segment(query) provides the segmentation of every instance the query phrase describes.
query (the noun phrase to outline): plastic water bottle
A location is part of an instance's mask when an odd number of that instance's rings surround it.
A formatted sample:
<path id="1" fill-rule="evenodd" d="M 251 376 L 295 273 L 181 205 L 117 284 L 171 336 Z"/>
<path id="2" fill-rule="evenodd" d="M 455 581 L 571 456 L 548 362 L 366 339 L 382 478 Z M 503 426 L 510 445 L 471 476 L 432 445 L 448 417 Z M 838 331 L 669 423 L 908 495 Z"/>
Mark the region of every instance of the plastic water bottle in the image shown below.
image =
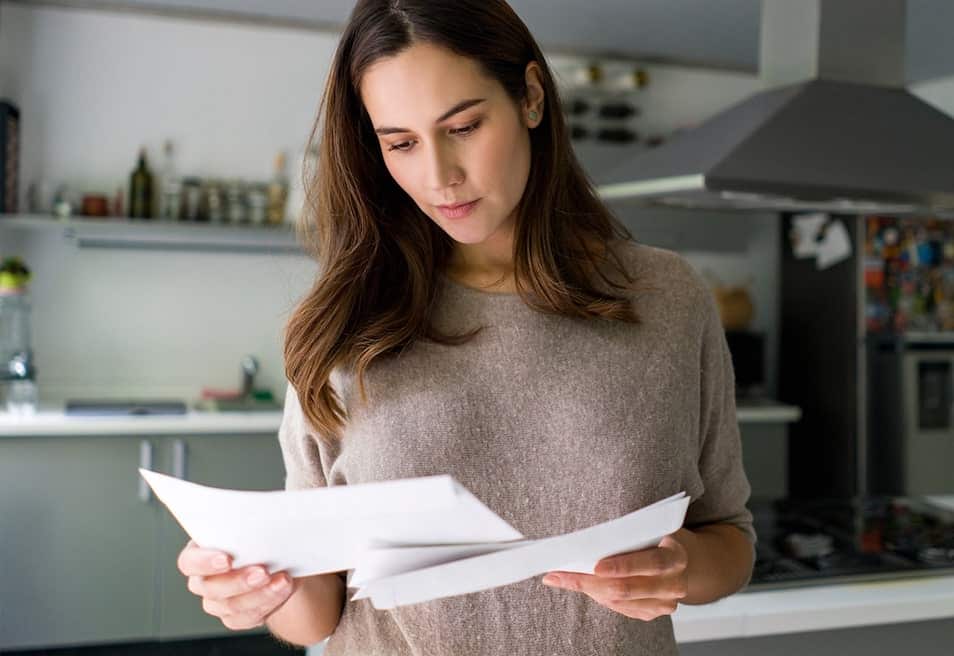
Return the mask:
<path id="1" fill-rule="evenodd" d="M 8 258 L 0 264 L 0 380 L 6 392 L 6 410 L 10 413 L 20 415 L 31 415 L 36 412 L 38 401 L 36 374 L 31 343 L 30 304 L 26 286 L 30 273 L 18 258 Z"/>

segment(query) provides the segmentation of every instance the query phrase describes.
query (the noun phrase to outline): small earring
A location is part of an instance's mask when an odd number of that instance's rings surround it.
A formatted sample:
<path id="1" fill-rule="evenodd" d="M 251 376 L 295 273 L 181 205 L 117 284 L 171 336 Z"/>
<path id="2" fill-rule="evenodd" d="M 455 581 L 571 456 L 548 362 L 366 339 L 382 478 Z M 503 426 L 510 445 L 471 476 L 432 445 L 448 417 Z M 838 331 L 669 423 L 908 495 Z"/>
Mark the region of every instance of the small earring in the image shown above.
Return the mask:
<path id="1" fill-rule="evenodd" d="M 537 119 L 538 115 L 536 111 L 530 110 L 529 115 L 530 120 L 534 121 Z"/>

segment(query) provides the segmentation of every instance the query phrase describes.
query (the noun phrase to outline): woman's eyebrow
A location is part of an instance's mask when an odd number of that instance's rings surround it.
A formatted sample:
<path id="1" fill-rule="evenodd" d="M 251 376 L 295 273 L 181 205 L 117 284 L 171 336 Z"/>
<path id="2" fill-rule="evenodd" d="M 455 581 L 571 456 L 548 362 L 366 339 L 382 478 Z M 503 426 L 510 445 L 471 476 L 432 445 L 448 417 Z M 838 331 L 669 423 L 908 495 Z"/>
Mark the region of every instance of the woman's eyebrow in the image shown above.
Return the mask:
<path id="1" fill-rule="evenodd" d="M 439 124 L 452 116 L 486 100 L 483 97 L 478 99 L 472 99 L 464 100 L 456 104 L 450 109 L 439 117 L 434 124 Z M 375 134 L 382 135 L 397 133 L 411 132 L 409 128 L 391 127 L 380 127 L 375 129 Z"/>

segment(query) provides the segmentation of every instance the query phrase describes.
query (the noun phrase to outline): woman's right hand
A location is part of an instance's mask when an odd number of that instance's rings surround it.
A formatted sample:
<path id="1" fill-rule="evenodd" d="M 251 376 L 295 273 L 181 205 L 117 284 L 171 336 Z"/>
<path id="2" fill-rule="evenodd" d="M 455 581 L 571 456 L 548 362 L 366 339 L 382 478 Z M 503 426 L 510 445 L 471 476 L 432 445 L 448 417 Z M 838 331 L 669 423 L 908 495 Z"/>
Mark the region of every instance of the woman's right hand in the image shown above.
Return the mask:
<path id="1" fill-rule="evenodd" d="M 252 565 L 235 570 L 231 568 L 232 558 L 227 554 L 218 550 L 202 549 L 191 540 L 180 553 L 177 562 L 178 570 L 188 578 L 188 590 L 203 599 L 202 607 L 205 612 L 220 619 L 225 627 L 234 630 L 242 630 L 262 626 L 267 618 L 287 600 L 295 590 L 296 580 L 283 571 L 270 576 L 264 565 Z"/>

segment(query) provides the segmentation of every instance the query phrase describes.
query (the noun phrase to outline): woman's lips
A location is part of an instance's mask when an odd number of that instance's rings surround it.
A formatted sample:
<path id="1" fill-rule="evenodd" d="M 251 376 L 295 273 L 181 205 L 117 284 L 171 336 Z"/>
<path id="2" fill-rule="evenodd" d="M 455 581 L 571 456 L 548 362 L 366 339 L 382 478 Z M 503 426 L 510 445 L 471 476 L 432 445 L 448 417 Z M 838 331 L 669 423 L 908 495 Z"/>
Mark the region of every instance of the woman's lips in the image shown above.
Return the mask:
<path id="1" fill-rule="evenodd" d="M 480 199 L 478 199 L 469 203 L 453 207 L 443 206 L 438 206 L 438 208 L 445 217 L 449 219 L 458 219 L 463 218 L 469 215 Z"/>

